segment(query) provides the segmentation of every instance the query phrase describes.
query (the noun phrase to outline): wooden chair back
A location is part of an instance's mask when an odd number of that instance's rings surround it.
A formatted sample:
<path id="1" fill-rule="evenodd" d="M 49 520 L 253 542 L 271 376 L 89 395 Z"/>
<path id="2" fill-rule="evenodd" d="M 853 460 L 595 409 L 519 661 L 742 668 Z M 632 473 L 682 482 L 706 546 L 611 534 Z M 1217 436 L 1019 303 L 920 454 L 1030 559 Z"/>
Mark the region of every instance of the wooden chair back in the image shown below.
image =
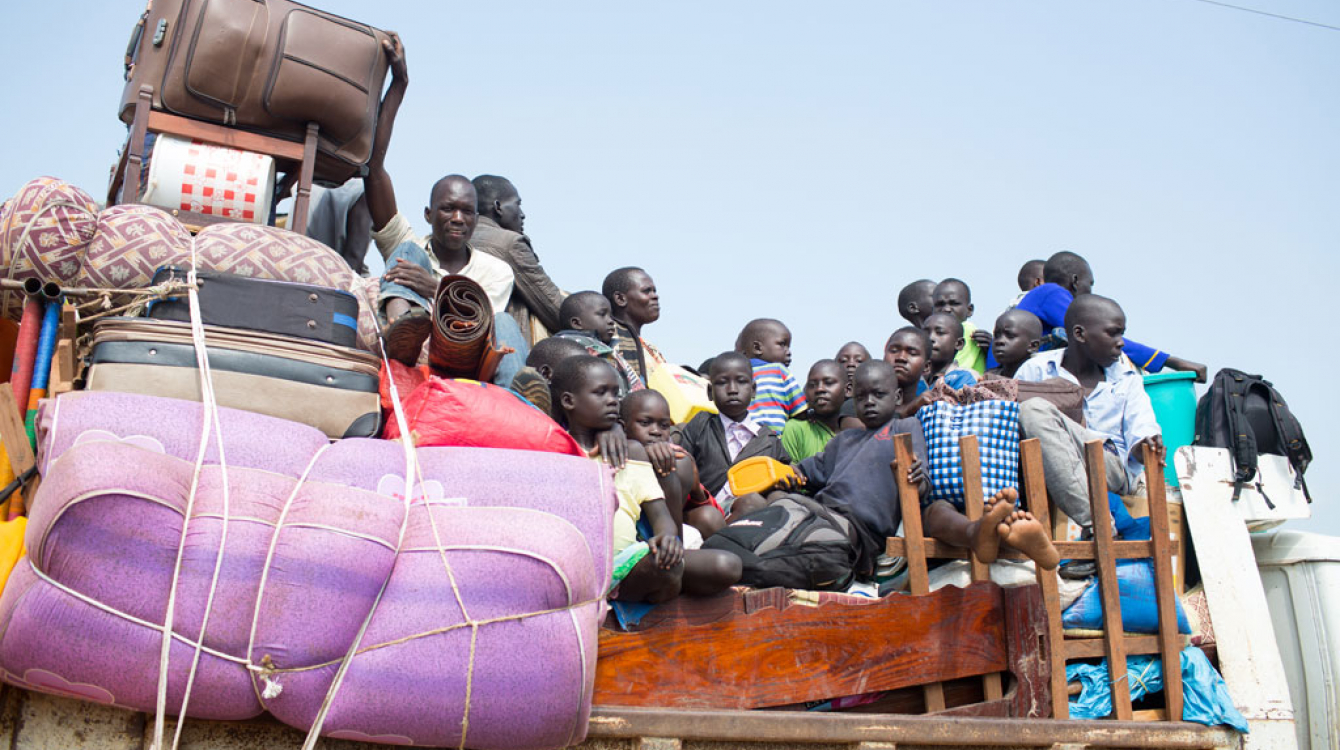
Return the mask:
<path id="1" fill-rule="evenodd" d="M 1103 613 L 1103 635 L 1098 638 L 1067 639 L 1063 632 L 1057 571 L 1037 570 L 1037 578 L 1047 615 L 1047 650 L 1050 654 L 1050 705 L 1053 718 L 1070 717 L 1065 666 L 1068 659 L 1106 657 L 1113 691 L 1114 718 L 1134 719 L 1126 671 L 1128 654 L 1159 654 L 1165 665 L 1176 665 L 1164 671 L 1166 718 L 1180 721 L 1183 700 L 1180 661 L 1181 640 L 1177 628 L 1164 472 L 1149 446 L 1142 446 L 1151 524 L 1151 541 L 1114 541 L 1113 526 L 1107 495 L 1103 442 L 1093 441 L 1085 445 L 1085 460 L 1094 525 L 1094 541 L 1053 541 L 1062 559 L 1096 560 Z M 910 593 L 923 596 L 929 592 L 927 558 L 969 559 L 972 581 L 989 580 L 988 566 L 975 559 L 971 552 L 923 536 L 919 490 L 907 480 L 907 468 L 913 459 L 910 435 L 895 436 L 895 461 L 892 466 L 898 486 L 905 538 L 888 540 L 887 553 L 906 558 Z M 1157 635 L 1127 635 L 1123 629 L 1117 578 L 1118 560 L 1153 558 L 1159 628 Z M 1051 517 L 1039 441 L 1032 439 L 1021 441 L 1021 478 L 1028 509 L 1047 526 Z M 980 457 L 976 436 L 964 436 L 960 441 L 965 487 L 965 514 L 970 520 L 980 518 L 983 510 Z M 943 686 L 936 684 L 924 688 L 927 712 L 944 710 Z M 1001 689 L 999 674 L 984 676 L 984 692 L 998 696 Z M 1026 559 L 1017 551 L 1001 549 L 1000 559 Z"/>

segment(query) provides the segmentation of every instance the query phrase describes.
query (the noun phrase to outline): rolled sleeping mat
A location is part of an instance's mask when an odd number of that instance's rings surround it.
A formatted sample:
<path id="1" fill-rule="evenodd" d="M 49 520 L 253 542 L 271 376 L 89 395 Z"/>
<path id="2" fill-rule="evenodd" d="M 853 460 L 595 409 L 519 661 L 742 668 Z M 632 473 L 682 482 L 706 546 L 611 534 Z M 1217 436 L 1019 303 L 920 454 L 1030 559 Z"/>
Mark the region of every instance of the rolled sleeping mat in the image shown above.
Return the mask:
<path id="1" fill-rule="evenodd" d="M 479 284 L 466 276 L 453 274 L 442 278 L 434 298 L 433 325 L 429 343 L 429 365 L 436 373 L 445 377 L 472 379 L 482 381 L 490 381 L 506 351 L 500 350 L 494 345 L 494 321 L 492 307 L 487 295 Z"/>
<path id="2" fill-rule="evenodd" d="M 62 305 L 58 288 L 56 299 L 47 299 L 34 360 L 33 373 L 25 417 L 25 427 L 30 444 L 36 449 L 35 423 L 39 401 L 46 397 L 50 378 L 50 372 L 59 328 Z"/>
<path id="3" fill-rule="evenodd" d="M 10 381 L 14 392 L 16 403 L 22 408 L 26 406 L 34 368 L 34 362 L 42 321 L 42 283 L 33 277 L 24 281 L 25 298 Z"/>

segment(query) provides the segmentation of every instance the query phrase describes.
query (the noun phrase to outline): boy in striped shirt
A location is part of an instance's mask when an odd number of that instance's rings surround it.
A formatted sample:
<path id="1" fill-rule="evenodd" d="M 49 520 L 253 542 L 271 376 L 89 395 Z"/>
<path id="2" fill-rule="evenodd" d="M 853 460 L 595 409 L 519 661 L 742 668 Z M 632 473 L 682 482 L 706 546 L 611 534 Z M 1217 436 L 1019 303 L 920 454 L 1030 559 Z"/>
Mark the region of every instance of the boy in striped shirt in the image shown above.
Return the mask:
<path id="1" fill-rule="evenodd" d="M 736 350 L 751 360 L 756 393 L 747 411 L 756 422 L 766 425 L 779 434 L 783 431 L 786 420 L 806 411 L 807 405 L 802 387 L 795 381 L 788 369 L 791 359 L 791 332 L 781 321 L 774 319 L 756 319 L 747 323 L 737 339 Z"/>

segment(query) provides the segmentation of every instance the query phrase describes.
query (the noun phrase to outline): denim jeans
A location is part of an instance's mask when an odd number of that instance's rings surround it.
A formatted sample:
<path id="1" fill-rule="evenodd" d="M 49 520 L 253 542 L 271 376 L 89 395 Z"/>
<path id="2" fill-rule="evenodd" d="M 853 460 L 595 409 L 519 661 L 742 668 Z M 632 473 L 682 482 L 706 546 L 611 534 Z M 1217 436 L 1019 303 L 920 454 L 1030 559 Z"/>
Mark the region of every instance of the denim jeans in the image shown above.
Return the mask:
<path id="1" fill-rule="evenodd" d="M 505 312 L 494 314 L 494 336 L 496 345 L 515 349 L 513 353 L 504 356 L 493 379 L 493 383 L 507 388 L 515 375 L 524 365 L 529 352 L 528 341 L 513 317 Z M 425 310 L 432 310 L 432 302 L 408 287 L 382 279 L 378 300 L 378 317 L 385 320 L 384 312 L 387 302 L 393 298 L 400 298 Z M 399 258 L 428 270 L 432 270 L 430 259 L 425 249 L 413 242 L 407 241 L 400 244 L 386 259 L 386 268 L 393 268 Z"/>

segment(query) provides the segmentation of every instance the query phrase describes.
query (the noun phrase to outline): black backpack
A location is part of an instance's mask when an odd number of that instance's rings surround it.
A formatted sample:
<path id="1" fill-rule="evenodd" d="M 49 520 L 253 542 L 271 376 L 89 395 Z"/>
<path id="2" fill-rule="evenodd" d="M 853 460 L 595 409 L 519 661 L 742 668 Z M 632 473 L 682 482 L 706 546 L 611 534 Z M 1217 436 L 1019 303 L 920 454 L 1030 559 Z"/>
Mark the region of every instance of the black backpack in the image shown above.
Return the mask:
<path id="1" fill-rule="evenodd" d="M 1310 504 L 1311 498 L 1302 476 L 1313 456 L 1300 424 L 1271 383 L 1260 376 L 1226 368 L 1216 374 L 1209 390 L 1198 402 L 1195 423 L 1195 445 L 1230 449 L 1235 469 L 1233 501 L 1237 501 L 1244 484 L 1256 478 L 1256 486 L 1271 509 L 1275 506 L 1265 494 L 1257 474 L 1257 457 L 1261 453 L 1286 456 L 1295 473 L 1295 488 L 1301 488 Z"/>
<path id="2" fill-rule="evenodd" d="M 705 540 L 704 548 L 727 551 L 739 557 L 743 563 L 742 584 L 757 587 L 777 586 L 810 590 L 843 590 L 852 582 L 858 556 L 852 520 L 805 496 L 790 495 L 742 517 Z"/>

